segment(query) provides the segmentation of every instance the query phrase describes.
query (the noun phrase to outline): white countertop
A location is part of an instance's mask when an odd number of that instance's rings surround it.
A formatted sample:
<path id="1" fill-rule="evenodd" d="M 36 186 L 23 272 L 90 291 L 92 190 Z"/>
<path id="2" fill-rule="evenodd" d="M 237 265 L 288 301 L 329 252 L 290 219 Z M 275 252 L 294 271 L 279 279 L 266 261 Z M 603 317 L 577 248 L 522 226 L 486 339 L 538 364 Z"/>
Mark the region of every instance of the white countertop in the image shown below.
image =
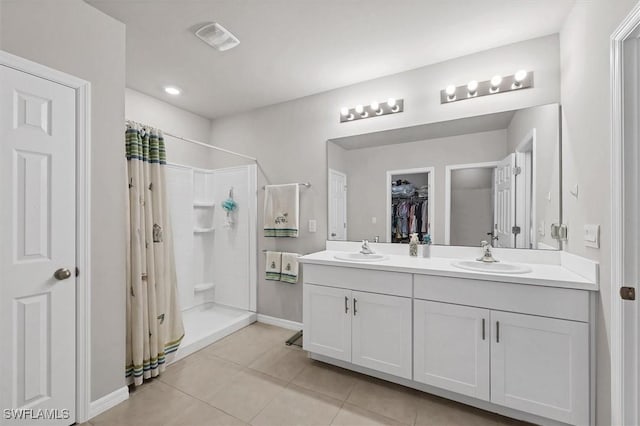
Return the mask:
<path id="1" fill-rule="evenodd" d="M 420 257 L 413 257 L 406 255 L 386 254 L 388 259 L 377 262 L 368 262 L 346 261 L 337 259 L 333 256 L 345 252 L 330 250 L 326 250 L 300 257 L 299 261 L 304 264 L 311 264 L 399 272 L 428 275 L 433 275 L 471 279 L 553 287 L 557 287 L 593 291 L 599 291 L 598 283 L 583 277 L 558 264 L 543 264 L 521 263 L 531 268 L 531 272 L 518 274 L 509 274 L 485 272 L 478 272 L 461 269 L 451 263 L 458 261 L 471 259 L 435 257 L 426 258 Z"/>

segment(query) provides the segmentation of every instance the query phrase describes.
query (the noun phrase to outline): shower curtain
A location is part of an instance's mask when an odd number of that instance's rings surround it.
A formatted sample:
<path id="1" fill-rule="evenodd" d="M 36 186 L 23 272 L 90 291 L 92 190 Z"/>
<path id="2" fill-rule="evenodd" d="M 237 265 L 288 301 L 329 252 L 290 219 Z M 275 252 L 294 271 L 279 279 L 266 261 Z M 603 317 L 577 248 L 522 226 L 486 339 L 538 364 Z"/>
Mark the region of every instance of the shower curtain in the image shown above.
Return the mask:
<path id="1" fill-rule="evenodd" d="M 166 364 L 177 349 L 184 335 L 184 331 L 178 297 L 174 254 L 166 196 L 165 172 L 166 156 L 163 136 L 161 131 L 128 121 L 125 134 L 129 196 L 127 239 L 127 348 L 125 373 L 129 384 L 140 385 L 146 379 L 158 376 L 165 368 Z"/>

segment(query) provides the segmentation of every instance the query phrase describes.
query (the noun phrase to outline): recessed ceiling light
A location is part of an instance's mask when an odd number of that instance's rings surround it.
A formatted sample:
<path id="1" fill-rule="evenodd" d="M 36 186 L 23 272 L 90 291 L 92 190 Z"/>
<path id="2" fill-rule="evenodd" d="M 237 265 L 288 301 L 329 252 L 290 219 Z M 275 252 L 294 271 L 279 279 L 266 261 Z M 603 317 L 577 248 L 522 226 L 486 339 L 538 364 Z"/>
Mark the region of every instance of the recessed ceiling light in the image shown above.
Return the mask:
<path id="1" fill-rule="evenodd" d="M 181 90 L 178 88 L 174 86 L 166 86 L 165 88 L 164 86 L 164 91 L 168 94 L 176 96 L 177 95 L 181 94 Z"/>

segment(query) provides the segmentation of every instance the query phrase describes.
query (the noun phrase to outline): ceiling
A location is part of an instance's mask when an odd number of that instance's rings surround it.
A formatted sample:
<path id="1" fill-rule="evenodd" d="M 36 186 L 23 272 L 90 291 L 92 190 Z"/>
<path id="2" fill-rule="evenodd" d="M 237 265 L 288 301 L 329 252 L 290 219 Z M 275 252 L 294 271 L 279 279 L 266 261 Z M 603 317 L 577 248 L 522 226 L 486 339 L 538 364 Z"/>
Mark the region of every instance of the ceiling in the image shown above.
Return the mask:
<path id="1" fill-rule="evenodd" d="M 447 137 L 506 129 L 509 125 L 516 111 L 509 111 L 475 116 L 408 127 L 331 139 L 330 141 L 335 143 L 344 149 L 349 150 L 367 148 Z"/>
<path id="2" fill-rule="evenodd" d="M 85 0 L 94 6 L 126 24 L 127 44 L 127 86 L 208 118 L 214 118 L 289 100 L 412 69 L 491 48 L 558 32 L 575 0 L 232 0 Z M 219 22 L 241 40 L 239 47 L 219 53 L 196 38 L 192 33 L 199 25 L 211 21 Z M 184 91 L 182 95 L 172 98 L 161 90 L 166 85 L 176 85 Z"/>

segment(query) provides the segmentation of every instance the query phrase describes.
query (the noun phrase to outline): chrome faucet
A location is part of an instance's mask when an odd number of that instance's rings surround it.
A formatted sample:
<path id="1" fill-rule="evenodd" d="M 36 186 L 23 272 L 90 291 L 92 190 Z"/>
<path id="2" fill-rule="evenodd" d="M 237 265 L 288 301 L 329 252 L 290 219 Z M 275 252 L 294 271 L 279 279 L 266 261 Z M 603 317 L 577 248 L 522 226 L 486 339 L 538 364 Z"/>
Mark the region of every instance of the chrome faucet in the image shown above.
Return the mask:
<path id="1" fill-rule="evenodd" d="M 369 241 L 367 240 L 363 240 L 361 249 L 362 248 L 360 252 L 362 254 L 368 255 L 369 254 L 375 254 L 375 253 L 369 246 Z"/>
<path id="2" fill-rule="evenodd" d="M 483 254 L 480 258 L 477 258 L 477 262 L 478 261 L 489 263 L 491 263 L 500 262 L 494 258 L 493 258 L 491 250 L 491 244 L 485 240 L 481 241 L 481 245 Z"/>

